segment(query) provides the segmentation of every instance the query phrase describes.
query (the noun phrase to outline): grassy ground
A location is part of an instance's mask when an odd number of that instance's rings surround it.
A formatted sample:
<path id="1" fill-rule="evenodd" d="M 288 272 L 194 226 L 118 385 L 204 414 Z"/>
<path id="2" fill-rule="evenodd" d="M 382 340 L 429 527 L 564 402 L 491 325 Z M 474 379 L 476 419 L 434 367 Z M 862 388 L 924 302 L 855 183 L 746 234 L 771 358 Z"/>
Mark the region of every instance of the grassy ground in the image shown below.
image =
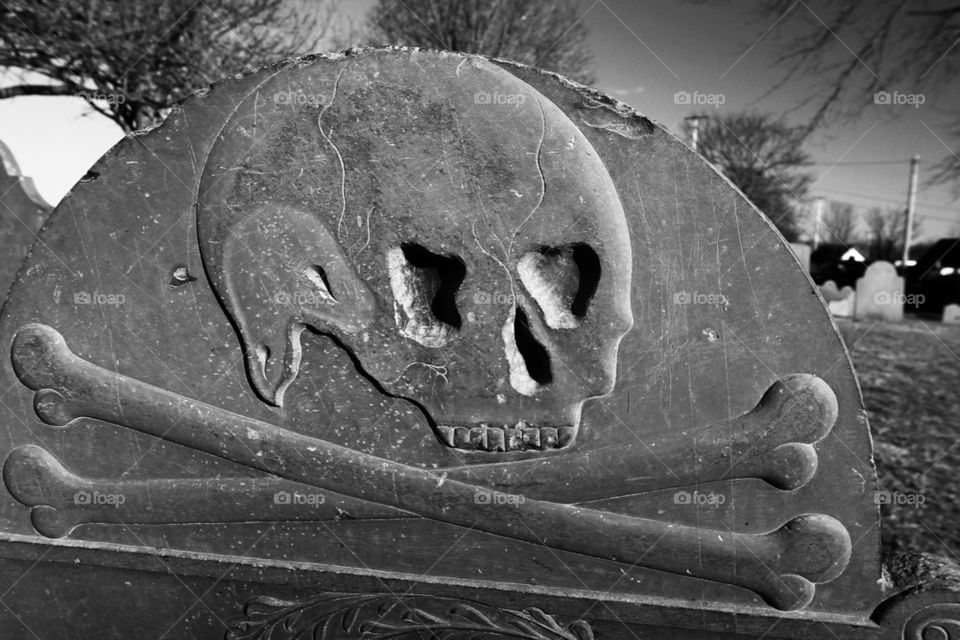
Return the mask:
<path id="1" fill-rule="evenodd" d="M 943 325 L 937 322 L 913 319 L 900 324 L 837 321 L 850 351 L 861 385 L 873 435 L 881 491 L 890 492 L 891 503 L 881 506 L 883 551 L 921 551 L 934 553 L 960 563 L 960 325 Z"/>

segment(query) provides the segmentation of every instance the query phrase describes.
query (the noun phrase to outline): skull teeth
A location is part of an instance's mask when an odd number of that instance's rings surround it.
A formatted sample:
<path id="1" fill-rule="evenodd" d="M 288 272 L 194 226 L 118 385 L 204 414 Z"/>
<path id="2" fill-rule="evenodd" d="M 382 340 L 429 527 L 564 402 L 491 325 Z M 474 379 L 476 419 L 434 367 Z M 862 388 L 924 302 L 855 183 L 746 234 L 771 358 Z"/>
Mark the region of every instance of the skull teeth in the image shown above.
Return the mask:
<path id="1" fill-rule="evenodd" d="M 449 447 L 464 450 L 495 452 L 506 452 L 532 450 L 559 449 L 572 443 L 575 433 L 575 428 L 571 426 L 551 427 L 534 427 L 521 420 L 516 425 L 494 426 L 483 424 L 471 427 L 457 426 L 438 426 L 437 430 L 442 441 Z"/>

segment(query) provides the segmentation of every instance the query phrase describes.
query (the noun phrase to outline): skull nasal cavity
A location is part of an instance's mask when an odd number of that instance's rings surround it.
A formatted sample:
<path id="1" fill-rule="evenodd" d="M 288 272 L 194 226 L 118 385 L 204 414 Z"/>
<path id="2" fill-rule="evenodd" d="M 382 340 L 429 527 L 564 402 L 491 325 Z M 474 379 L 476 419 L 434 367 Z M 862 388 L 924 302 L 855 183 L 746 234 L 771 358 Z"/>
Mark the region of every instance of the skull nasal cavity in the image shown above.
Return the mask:
<path id="1" fill-rule="evenodd" d="M 429 305 L 433 316 L 439 321 L 457 329 L 461 328 L 462 320 L 456 305 L 456 293 L 465 278 L 466 270 L 465 263 L 455 255 L 439 255 L 418 244 L 412 243 L 402 243 L 401 247 L 405 260 L 414 268 L 426 270 L 422 276 L 432 280 L 436 290 Z"/>
<path id="2" fill-rule="evenodd" d="M 581 318 L 585 316 L 590 302 L 596 292 L 600 280 L 601 268 L 600 260 L 596 252 L 589 246 L 585 244 L 574 244 L 573 249 L 573 259 L 579 271 L 579 284 L 571 308 L 573 315 Z"/>
<path id="3" fill-rule="evenodd" d="M 523 358 L 529 377 L 540 385 L 549 384 L 552 380 L 550 360 L 548 351 L 534 336 L 530 328 L 528 319 L 522 308 L 517 307 L 514 324 L 514 336 L 517 349 Z"/>

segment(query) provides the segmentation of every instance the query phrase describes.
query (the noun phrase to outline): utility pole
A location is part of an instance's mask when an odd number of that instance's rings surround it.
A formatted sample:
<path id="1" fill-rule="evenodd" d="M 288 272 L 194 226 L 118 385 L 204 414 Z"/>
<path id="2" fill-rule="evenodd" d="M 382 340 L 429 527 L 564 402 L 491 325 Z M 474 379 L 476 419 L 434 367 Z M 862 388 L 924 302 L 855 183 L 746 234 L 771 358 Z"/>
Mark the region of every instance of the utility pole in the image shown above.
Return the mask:
<path id="1" fill-rule="evenodd" d="M 918 186 L 918 167 L 920 158 L 919 155 L 915 155 L 911 158 L 910 165 L 910 173 L 907 196 L 906 225 L 904 235 L 903 256 L 902 263 L 905 270 L 908 266 L 908 261 L 912 230 L 914 223 L 916 199 L 916 194 Z"/>
<path id="2" fill-rule="evenodd" d="M 706 116 L 695 115 L 686 117 L 685 120 L 690 123 L 690 142 L 692 149 L 696 152 L 698 151 L 698 147 L 700 124 L 701 119 L 705 118 Z"/>
<path id="3" fill-rule="evenodd" d="M 813 202 L 814 207 L 815 221 L 813 241 L 813 250 L 816 250 L 820 242 L 820 235 L 825 202 L 825 198 L 821 197 L 817 197 Z"/>

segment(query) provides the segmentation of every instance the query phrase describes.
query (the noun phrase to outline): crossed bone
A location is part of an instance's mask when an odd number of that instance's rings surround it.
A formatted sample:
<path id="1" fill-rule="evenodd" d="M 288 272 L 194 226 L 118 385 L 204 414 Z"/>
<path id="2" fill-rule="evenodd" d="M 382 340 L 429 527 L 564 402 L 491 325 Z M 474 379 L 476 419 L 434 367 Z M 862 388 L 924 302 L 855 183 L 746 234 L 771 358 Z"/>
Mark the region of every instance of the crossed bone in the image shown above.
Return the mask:
<path id="1" fill-rule="evenodd" d="M 35 392 L 35 411 L 46 424 L 64 427 L 79 418 L 90 418 L 130 428 L 256 469 L 273 476 L 260 479 L 197 479 L 115 480 L 82 478 L 65 469 L 51 454 L 32 444 L 12 451 L 4 466 L 4 479 L 13 496 L 33 509 L 34 526 L 44 535 L 63 535 L 79 522 L 134 522 L 210 521 L 198 516 L 213 496 L 223 506 L 223 521 L 259 519 L 304 519 L 302 509 L 286 510 L 263 499 L 279 491 L 323 489 L 329 497 L 320 516 L 391 517 L 420 516 L 554 548 L 748 588 L 779 610 L 804 608 L 814 597 L 816 583 L 832 580 L 845 569 L 852 548 L 848 532 L 839 521 L 825 514 L 800 514 L 772 532 L 753 534 L 694 527 L 550 501 L 559 480 L 568 480 L 570 469 L 597 469 L 583 478 L 582 501 L 726 478 L 758 477 L 783 490 L 801 487 L 816 473 L 817 456 L 812 444 L 826 435 L 837 418 L 836 398 L 824 381 L 799 373 L 774 384 L 752 412 L 683 437 L 590 452 L 522 462 L 540 484 L 523 486 L 527 499 L 509 507 L 476 501 L 478 493 L 512 487 L 518 474 L 504 466 L 500 474 L 473 467 L 431 471 L 372 456 L 197 401 L 94 365 L 73 354 L 60 334 L 49 326 L 29 323 L 18 332 L 11 347 L 14 370 L 20 381 Z M 80 490 L 123 494 L 130 502 L 107 509 L 77 509 L 68 502 Z"/>

